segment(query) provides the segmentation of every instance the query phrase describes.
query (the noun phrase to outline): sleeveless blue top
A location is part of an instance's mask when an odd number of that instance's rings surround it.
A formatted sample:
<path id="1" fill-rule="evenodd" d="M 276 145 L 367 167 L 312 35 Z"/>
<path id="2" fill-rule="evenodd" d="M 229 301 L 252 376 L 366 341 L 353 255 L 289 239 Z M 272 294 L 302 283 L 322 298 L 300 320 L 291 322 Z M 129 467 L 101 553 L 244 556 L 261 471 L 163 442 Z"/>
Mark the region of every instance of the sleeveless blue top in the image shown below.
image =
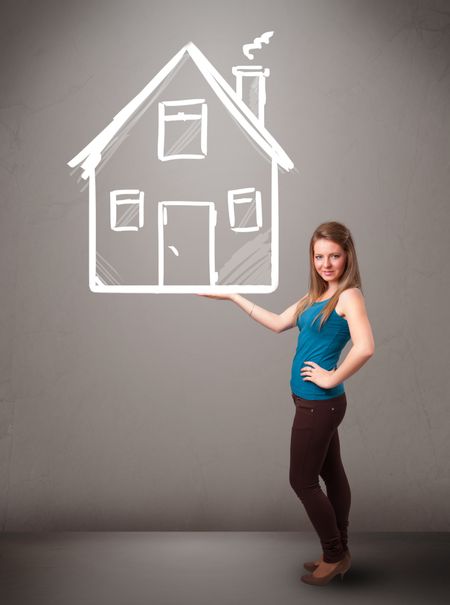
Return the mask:
<path id="1" fill-rule="evenodd" d="M 321 387 L 309 380 L 305 380 L 300 371 L 303 367 L 313 367 L 303 362 L 308 361 L 313 361 L 326 370 L 337 368 L 337 364 L 342 350 L 350 338 L 350 333 L 347 320 L 339 315 L 334 309 L 320 331 L 318 329 L 322 315 L 313 323 L 314 318 L 331 298 L 315 303 L 300 314 L 296 324 L 299 328 L 298 342 L 292 365 L 290 386 L 294 394 L 304 399 L 319 400 L 332 398 L 345 393 L 343 382 L 333 388 L 327 389 Z"/>

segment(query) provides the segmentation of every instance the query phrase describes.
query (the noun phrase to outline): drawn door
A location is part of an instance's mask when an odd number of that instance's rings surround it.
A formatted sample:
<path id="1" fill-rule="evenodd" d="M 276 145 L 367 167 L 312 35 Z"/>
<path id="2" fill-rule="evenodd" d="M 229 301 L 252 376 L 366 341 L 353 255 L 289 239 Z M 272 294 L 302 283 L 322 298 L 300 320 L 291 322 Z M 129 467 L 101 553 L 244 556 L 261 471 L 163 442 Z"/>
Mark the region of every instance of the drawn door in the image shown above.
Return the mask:
<path id="1" fill-rule="evenodd" d="M 206 286 L 214 285 L 217 280 L 217 274 L 215 270 L 215 228 L 217 220 L 217 213 L 212 202 L 174 201 L 165 201 L 158 204 L 159 285 L 184 286 L 181 291 L 186 292 L 186 286 Z"/>

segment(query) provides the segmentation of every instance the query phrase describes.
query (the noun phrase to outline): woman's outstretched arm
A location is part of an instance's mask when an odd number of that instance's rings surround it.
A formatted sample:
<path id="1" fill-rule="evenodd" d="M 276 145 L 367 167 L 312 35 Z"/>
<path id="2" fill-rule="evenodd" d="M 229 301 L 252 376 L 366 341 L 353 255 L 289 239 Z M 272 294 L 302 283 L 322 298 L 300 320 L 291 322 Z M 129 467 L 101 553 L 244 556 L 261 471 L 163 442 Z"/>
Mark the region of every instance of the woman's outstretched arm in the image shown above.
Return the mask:
<path id="1" fill-rule="evenodd" d="M 200 294 L 201 296 L 205 296 L 213 298 L 228 299 L 235 303 L 253 319 L 265 327 L 277 333 L 280 333 L 295 326 L 295 310 L 299 301 L 296 302 L 285 310 L 282 314 L 277 314 L 265 309 L 246 298 L 238 294 L 220 294 L 216 295 Z"/>

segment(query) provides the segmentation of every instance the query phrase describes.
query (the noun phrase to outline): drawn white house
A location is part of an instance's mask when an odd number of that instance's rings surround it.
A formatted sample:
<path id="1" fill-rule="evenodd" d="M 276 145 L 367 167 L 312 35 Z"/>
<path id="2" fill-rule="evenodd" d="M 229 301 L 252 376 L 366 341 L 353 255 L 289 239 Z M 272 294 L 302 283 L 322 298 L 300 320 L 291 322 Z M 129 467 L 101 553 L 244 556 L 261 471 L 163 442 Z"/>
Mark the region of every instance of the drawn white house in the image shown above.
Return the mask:
<path id="1" fill-rule="evenodd" d="M 294 167 L 292 161 L 264 126 L 265 82 L 270 70 L 261 66 L 247 65 L 235 66 L 236 90 L 232 88 L 194 44 L 189 41 L 84 149 L 67 163 L 74 169 L 79 169 L 89 191 L 89 287 L 94 292 L 118 292 L 127 293 L 150 292 L 215 292 L 268 293 L 277 289 L 279 252 L 278 188 L 279 167 L 287 172 Z"/>

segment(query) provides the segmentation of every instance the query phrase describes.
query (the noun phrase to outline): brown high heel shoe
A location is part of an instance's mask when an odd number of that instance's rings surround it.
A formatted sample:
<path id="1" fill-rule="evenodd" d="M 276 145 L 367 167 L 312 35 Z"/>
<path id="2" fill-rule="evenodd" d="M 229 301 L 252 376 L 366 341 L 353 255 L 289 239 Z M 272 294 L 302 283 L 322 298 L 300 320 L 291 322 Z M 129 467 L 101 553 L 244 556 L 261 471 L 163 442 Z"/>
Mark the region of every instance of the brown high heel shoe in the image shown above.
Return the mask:
<path id="1" fill-rule="evenodd" d="M 344 574 L 351 568 L 351 563 L 348 557 L 344 556 L 344 558 L 340 560 L 334 569 L 327 574 L 321 577 L 317 577 L 312 574 L 307 574 L 302 576 L 301 579 L 303 582 L 314 585 L 324 585 L 329 583 L 336 575 L 340 574 L 342 581 Z"/>
<path id="2" fill-rule="evenodd" d="M 323 559 L 323 554 L 322 556 L 319 560 L 315 561 L 311 561 L 307 562 L 304 563 L 304 568 L 309 571 L 313 572 L 318 566 Z"/>
<path id="3" fill-rule="evenodd" d="M 323 554 L 320 559 L 316 561 L 305 562 L 304 564 L 304 568 L 309 571 L 313 572 L 318 566 L 323 559 Z M 344 556 L 348 558 L 351 562 L 351 558 L 350 551 L 347 549 L 344 554 Z"/>

